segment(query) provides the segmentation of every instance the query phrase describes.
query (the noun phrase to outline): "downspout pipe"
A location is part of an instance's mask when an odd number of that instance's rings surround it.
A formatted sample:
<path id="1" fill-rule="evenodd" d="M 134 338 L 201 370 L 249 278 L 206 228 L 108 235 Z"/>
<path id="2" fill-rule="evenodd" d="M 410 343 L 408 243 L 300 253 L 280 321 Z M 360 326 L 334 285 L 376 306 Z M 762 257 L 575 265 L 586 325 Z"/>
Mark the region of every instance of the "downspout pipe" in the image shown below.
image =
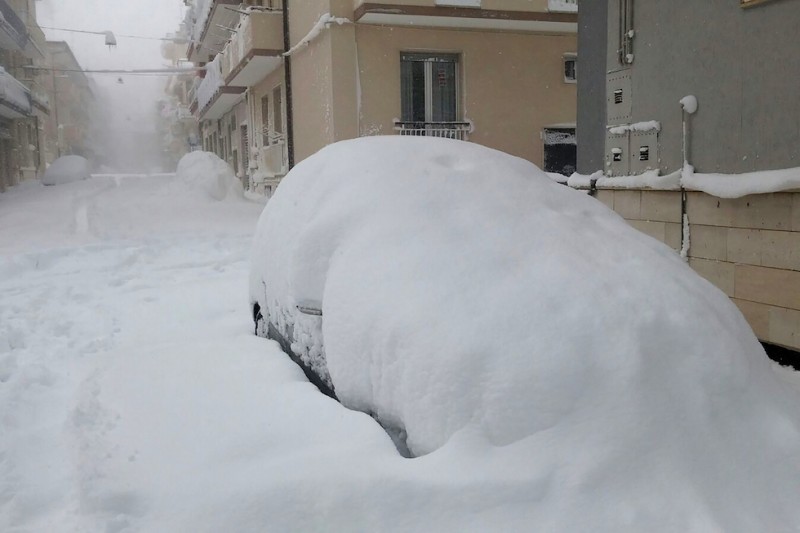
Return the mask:
<path id="1" fill-rule="evenodd" d="M 682 98 L 679 102 L 682 108 L 682 152 L 683 160 L 682 175 L 693 170 L 689 162 L 689 121 L 690 115 L 694 114 L 697 110 L 698 105 L 697 98 L 691 94 Z M 680 188 L 681 194 L 682 247 L 681 254 L 684 259 L 688 261 L 689 239 L 689 225 L 687 211 L 687 194 L 682 179 Z"/>
<path id="2" fill-rule="evenodd" d="M 289 15 L 289 0 L 283 0 L 283 9 L 282 13 L 283 21 L 284 55 L 284 72 L 286 91 L 286 130 L 287 158 L 288 170 L 292 169 L 295 163 L 294 146 L 293 102 L 291 63 L 292 59 L 290 55 L 285 54 L 291 49 Z"/>

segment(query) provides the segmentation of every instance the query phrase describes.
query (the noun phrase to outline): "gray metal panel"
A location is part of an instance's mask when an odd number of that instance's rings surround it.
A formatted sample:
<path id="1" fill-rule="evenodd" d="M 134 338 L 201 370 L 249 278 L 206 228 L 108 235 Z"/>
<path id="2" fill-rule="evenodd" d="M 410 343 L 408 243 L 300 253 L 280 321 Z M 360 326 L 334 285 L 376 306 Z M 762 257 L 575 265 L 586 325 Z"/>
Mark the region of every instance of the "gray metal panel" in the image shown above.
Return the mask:
<path id="1" fill-rule="evenodd" d="M 624 176 L 630 174 L 630 146 L 628 134 L 617 135 L 607 132 L 606 141 L 606 173 L 611 176 Z"/>
<path id="2" fill-rule="evenodd" d="M 635 0 L 636 59 L 630 70 L 632 92 L 635 96 L 631 118 L 608 123 L 635 122 L 656 119 L 663 125 L 659 137 L 660 167 L 663 172 L 671 172 L 681 167 L 683 161 L 680 98 L 693 93 L 699 100 L 699 110 L 690 120 L 690 161 L 699 171 L 733 173 L 800 166 L 800 99 L 797 95 L 800 81 L 800 55 L 797 50 L 800 21 L 800 3 L 796 0 L 770 2 L 743 10 L 735 0 L 710 0 L 699 2 L 695 0 Z M 617 44 L 618 1 L 608 4 L 606 63 L 607 71 L 620 68 L 616 55 Z"/>
<path id="3" fill-rule="evenodd" d="M 631 132 L 629 141 L 630 151 L 630 159 L 629 170 L 632 175 L 641 174 L 649 170 L 657 169 L 659 160 L 658 137 L 658 132 L 655 130 L 644 132 Z"/>
<path id="4" fill-rule="evenodd" d="M 609 73 L 607 79 L 607 87 L 606 91 L 607 99 L 607 125 L 616 125 L 622 123 L 630 122 L 632 114 L 632 107 L 631 76 L 630 69 Z"/>

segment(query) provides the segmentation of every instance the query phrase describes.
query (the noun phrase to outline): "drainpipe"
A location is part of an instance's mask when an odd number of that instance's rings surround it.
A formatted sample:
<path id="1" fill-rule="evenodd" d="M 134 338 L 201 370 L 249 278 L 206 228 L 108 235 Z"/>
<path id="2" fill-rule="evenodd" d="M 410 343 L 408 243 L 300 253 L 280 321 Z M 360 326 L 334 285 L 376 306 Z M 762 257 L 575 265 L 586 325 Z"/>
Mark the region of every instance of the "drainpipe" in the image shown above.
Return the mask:
<path id="1" fill-rule="evenodd" d="M 289 11 L 289 0 L 283 0 L 283 23 L 284 45 L 284 69 L 286 92 L 286 130 L 287 158 L 288 170 L 292 169 L 295 163 L 294 150 L 293 106 L 292 80 L 291 71 L 291 56 L 286 54 L 291 48 L 290 36 Z"/>
<path id="2" fill-rule="evenodd" d="M 698 104 L 696 96 L 689 95 L 679 100 L 682 107 L 682 151 L 683 161 L 682 176 L 691 168 L 689 162 L 689 149 L 688 145 L 689 133 L 689 116 L 693 114 L 697 111 Z M 682 235 L 681 257 L 687 261 L 690 243 L 689 228 L 689 224 L 687 212 L 687 194 L 681 178 L 681 185 L 680 189 L 681 193 Z"/>
<path id="3" fill-rule="evenodd" d="M 53 93 L 54 97 L 53 102 L 53 106 L 56 129 L 55 133 L 56 137 L 57 157 L 61 157 L 62 153 L 61 148 L 61 131 L 59 122 L 58 101 L 59 96 L 58 91 L 57 82 L 55 74 L 55 67 L 54 64 L 51 68 L 51 77 L 53 85 Z"/>

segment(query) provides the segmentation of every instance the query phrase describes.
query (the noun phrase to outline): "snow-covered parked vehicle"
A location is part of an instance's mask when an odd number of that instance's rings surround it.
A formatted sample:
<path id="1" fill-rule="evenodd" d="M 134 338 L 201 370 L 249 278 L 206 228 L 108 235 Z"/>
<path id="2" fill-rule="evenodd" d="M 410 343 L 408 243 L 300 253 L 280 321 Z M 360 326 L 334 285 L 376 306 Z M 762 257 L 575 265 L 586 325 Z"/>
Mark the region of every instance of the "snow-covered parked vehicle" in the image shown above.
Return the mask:
<path id="1" fill-rule="evenodd" d="M 89 179 L 91 175 L 91 166 L 88 160 L 82 156 L 74 155 L 66 155 L 58 158 L 46 169 L 42 177 L 42 184 L 50 186 L 55 185 L 61 185 L 78 181 Z"/>
<path id="2" fill-rule="evenodd" d="M 631 228 L 622 218 L 588 195 L 553 182 L 529 162 L 466 142 L 397 136 L 365 138 L 333 144 L 296 166 L 283 181 L 260 217 L 254 242 L 249 296 L 258 333 L 275 338 L 346 406 L 372 414 L 385 425 L 402 429 L 412 454 L 428 454 L 446 445 L 491 450 L 490 446 L 524 446 L 529 460 L 550 477 L 573 508 L 592 507 L 592 485 L 610 488 L 609 504 L 630 503 L 630 512 L 591 515 L 606 524 L 673 524 L 673 530 L 758 530 L 771 523 L 792 524 L 795 505 L 777 495 L 800 494 L 800 414 L 797 394 L 778 383 L 761 346 L 738 310 L 723 293 L 694 273 L 675 251 Z M 670 523 L 668 514 L 690 518 Z"/>

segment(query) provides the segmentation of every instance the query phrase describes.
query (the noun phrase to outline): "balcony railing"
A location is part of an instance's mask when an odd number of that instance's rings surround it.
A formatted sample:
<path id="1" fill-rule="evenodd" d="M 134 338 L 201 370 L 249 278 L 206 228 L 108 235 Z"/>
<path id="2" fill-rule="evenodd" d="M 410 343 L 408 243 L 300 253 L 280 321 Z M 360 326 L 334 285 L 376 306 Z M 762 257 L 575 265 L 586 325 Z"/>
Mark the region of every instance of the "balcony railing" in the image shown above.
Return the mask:
<path id="1" fill-rule="evenodd" d="M 222 64 L 222 72 L 226 82 L 235 86 L 252 84 L 262 79 L 280 65 L 280 57 L 283 52 L 283 18 L 281 13 L 277 11 L 252 11 L 249 15 L 243 17 L 237 30 L 224 49 L 224 54 L 227 60 Z"/>
<path id="2" fill-rule="evenodd" d="M 465 141 L 472 128 L 471 122 L 430 122 L 408 121 L 395 121 L 394 128 L 399 135 L 414 136 L 423 136 L 454 139 Z"/>
<path id="3" fill-rule="evenodd" d="M 0 0 L 0 26 L 2 26 L 20 49 L 25 49 L 28 39 L 28 31 L 24 21 L 18 16 L 13 7 L 12 8 L 6 0 Z"/>
<path id="4" fill-rule="evenodd" d="M 202 112 L 208 105 L 216 95 L 220 88 L 225 84 L 221 72 L 221 65 L 222 55 L 217 55 L 215 59 L 207 65 L 206 74 L 197 88 L 195 93 L 197 97 L 198 105 L 198 109 Z"/>
<path id="5" fill-rule="evenodd" d="M 31 111 L 31 91 L 15 78 L 9 74 L 0 66 L 0 102 L 15 112 L 24 115 L 29 115 Z"/>

